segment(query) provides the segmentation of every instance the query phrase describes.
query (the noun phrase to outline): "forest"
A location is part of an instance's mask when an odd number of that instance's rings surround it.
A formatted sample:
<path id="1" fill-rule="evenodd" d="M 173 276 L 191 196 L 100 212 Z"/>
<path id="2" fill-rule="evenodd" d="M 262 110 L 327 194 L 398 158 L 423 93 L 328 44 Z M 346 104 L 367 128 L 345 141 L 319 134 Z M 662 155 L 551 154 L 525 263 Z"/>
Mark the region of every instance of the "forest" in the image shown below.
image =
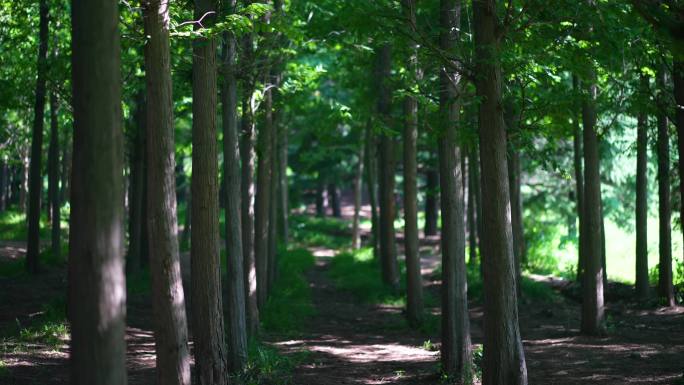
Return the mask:
<path id="1" fill-rule="evenodd" d="M 684 1 L 680 0 L 35 0 L 0 0 L 0 385 L 203 385 L 482 384 L 487 385 L 684 384 Z"/>

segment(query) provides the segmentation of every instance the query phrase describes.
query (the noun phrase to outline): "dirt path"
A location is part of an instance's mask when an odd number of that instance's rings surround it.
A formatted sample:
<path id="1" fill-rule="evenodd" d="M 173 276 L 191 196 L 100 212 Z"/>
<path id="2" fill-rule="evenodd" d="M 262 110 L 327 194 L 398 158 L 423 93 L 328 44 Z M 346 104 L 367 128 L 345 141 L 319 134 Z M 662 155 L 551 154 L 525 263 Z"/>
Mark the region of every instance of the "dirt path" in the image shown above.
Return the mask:
<path id="1" fill-rule="evenodd" d="M 299 340 L 283 341 L 275 344 L 287 353 L 305 350 L 311 352 L 306 364 L 299 365 L 294 374 L 294 384 L 321 384 L 330 385 L 353 384 L 420 384 L 435 383 L 435 361 L 438 354 L 421 348 L 425 339 L 418 334 L 408 332 L 401 327 L 401 316 L 399 308 L 368 305 L 358 303 L 350 294 L 336 290 L 326 274 L 329 265 L 330 257 L 319 257 L 315 268 L 308 273 L 316 314 L 307 324 L 305 337 Z"/>

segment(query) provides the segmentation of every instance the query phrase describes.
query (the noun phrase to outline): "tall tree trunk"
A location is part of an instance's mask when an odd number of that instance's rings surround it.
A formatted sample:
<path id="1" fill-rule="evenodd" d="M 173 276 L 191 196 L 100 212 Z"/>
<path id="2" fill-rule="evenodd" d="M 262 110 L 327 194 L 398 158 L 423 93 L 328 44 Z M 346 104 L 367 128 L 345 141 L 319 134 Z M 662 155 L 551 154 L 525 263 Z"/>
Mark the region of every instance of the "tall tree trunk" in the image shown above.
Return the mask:
<path id="1" fill-rule="evenodd" d="M 607 258 L 606 253 L 607 252 L 606 245 L 605 218 L 603 204 L 603 200 L 601 197 L 600 206 L 600 232 L 601 254 L 601 266 L 602 276 L 601 274 L 604 290 L 604 299 L 605 297 L 605 290 L 607 290 L 608 286 L 607 267 L 606 269 L 607 261 L 606 263 Z M 600 162 L 600 156 L 599 158 L 599 164 Z"/>
<path id="2" fill-rule="evenodd" d="M 241 197 L 242 238 L 246 310 L 246 318 L 248 335 L 253 336 L 259 331 L 259 314 L 257 302 L 257 284 L 256 267 L 254 253 L 254 209 L 255 187 L 254 183 L 255 153 L 254 145 L 256 134 L 254 123 L 254 112 L 252 106 L 253 83 L 248 74 L 244 77 L 248 79 L 243 82 L 242 118 L 241 123 L 240 154 L 241 160 Z M 246 34 L 242 41 L 241 68 L 249 68 L 253 65 L 252 60 L 253 38 L 251 34 Z M 248 0 L 243 3 L 248 5 L 252 2 Z"/>
<path id="3" fill-rule="evenodd" d="M 582 289 L 583 294 L 581 332 L 585 334 L 594 335 L 598 334 L 602 331 L 604 315 L 603 279 L 601 239 L 601 199 L 599 167 L 599 157 L 598 140 L 596 130 L 596 115 L 595 108 L 597 89 L 593 73 L 588 80 L 582 106 L 585 181 L 584 186 L 584 221 L 586 225 L 584 252 L 586 253 Z"/>
<path id="4" fill-rule="evenodd" d="M 33 123 L 30 155 L 28 217 L 27 215 L 28 231 L 26 262 L 26 267 L 29 273 L 34 274 L 38 272 L 38 261 L 40 250 L 40 223 L 42 178 L 41 174 L 42 154 L 42 147 L 44 132 L 44 115 L 46 95 L 47 63 L 48 33 L 48 5 L 47 0 L 39 0 L 40 21 L 39 32 L 39 47 L 37 61 L 37 76 L 35 92 L 34 118 Z"/>
<path id="5" fill-rule="evenodd" d="M 484 321 L 484 350 L 483 385 L 527 385 L 527 370 L 519 330 L 514 261 L 510 215 L 511 211 L 506 160 L 506 134 L 504 125 L 501 86 L 500 41 L 497 34 L 498 19 L 495 0 L 484 0 L 473 3 L 473 12 L 475 31 L 477 87 L 477 95 L 482 100 L 479 110 L 479 126 L 482 175 L 482 212 L 483 218 L 481 250 L 484 278 L 484 310 L 486 315 Z"/>
<path id="6" fill-rule="evenodd" d="M 379 258 L 380 253 L 379 248 L 379 222 L 378 207 L 377 180 L 377 148 L 376 141 L 372 126 L 372 122 L 369 118 L 366 129 L 365 148 L 365 157 L 367 162 L 365 175 L 371 212 L 371 243 L 373 250 L 373 254 L 374 258 Z"/>
<path id="7" fill-rule="evenodd" d="M 223 385 L 227 383 L 227 370 L 224 327 L 221 296 L 218 207 L 218 170 L 216 120 L 217 75 L 216 70 L 216 43 L 214 37 L 204 37 L 194 41 L 193 52 L 193 82 L 192 175 L 191 188 L 192 192 L 191 275 L 192 328 L 194 338 L 195 372 L 195 382 L 199 385 Z M 203 18 L 204 27 L 210 27 L 215 20 L 216 4 L 211 0 L 195 0 L 195 19 Z"/>
<path id="8" fill-rule="evenodd" d="M 325 212 L 325 200 L 324 196 L 325 190 L 325 186 L 322 175 L 320 172 L 317 180 L 316 193 L 315 201 L 316 211 L 316 216 L 320 218 L 325 217 L 326 213 Z"/>
<path id="9" fill-rule="evenodd" d="M 509 144 L 508 148 L 507 161 L 511 207 L 511 220 L 513 240 L 514 260 L 517 285 L 517 295 L 521 296 L 522 264 L 526 248 L 524 235 L 523 210 L 521 192 L 521 179 L 520 150 L 517 145 L 515 138 L 519 133 L 520 127 L 516 126 L 519 119 L 518 113 L 511 100 L 506 103 L 504 114 Z"/>
<path id="10" fill-rule="evenodd" d="M 61 234 L 60 225 L 61 221 L 60 214 L 60 199 L 59 184 L 60 176 L 59 145 L 57 103 L 56 95 L 52 91 L 50 94 L 50 138 L 48 154 L 48 192 L 50 204 L 49 209 L 51 212 L 51 247 L 53 258 L 60 258 L 61 250 Z"/>
<path id="11" fill-rule="evenodd" d="M 21 212 L 26 213 L 27 211 L 28 192 L 29 188 L 28 186 L 29 182 L 29 160 L 28 149 L 24 146 L 20 149 L 21 157 L 21 169 L 18 199 L 19 208 Z"/>
<path id="12" fill-rule="evenodd" d="M 61 195 L 60 199 L 63 201 L 66 201 L 70 195 L 71 165 L 72 163 L 71 146 L 71 137 L 66 132 L 63 139 L 62 153 L 61 174 Z"/>
<path id="13" fill-rule="evenodd" d="M 277 226 L 279 185 L 280 181 L 279 170 L 280 170 L 279 161 L 279 156 L 277 134 L 278 128 L 277 111 L 273 111 L 273 127 L 271 141 L 272 156 L 271 171 L 272 185 L 270 191 L 269 219 L 268 238 L 267 282 L 267 297 L 270 293 L 275 279 L 277 267 L 277 249 L 278 235 Z M 276 85 L 280 82 L 276 78 Z"/>
<path id="14" fill-rule="evenodd" d="M 380 223 L 379 231 L 380 239 L 379 246 L 381 261 L 383 282 L 395 290 L 399 289 L 399 274 L 396 256 L 394 223 L 395 215 L 395 199 L 394 195 L 395 179 L 395 145 L 394 140 L 386 131 L 380 135 L 378 146 L 379 201 Z M 378 54 L 378 113 L 384 124 L 388 124 L 391 117 L 391 92 L 390 87 L 391 63 L 391 48 L 389 44 L 384 44 L 379 49 Z"/>
<path id="15" fill-rule="evenodd" d="M 425 204 L 424 208 L 425 212 L 424 235 L 427 236 L 433 236 L 437 234 L 438 207 L 439 183 L 439 175 L 437 169 L 431 164 L 429 164 L 425 172 L 426 181 L 425 190 Z"/>
<path id="16" fill-rule="evenodd" d="M 467 201 L 467 224 L 469 240 L 469 256 L 468 265 L 471 267 L 477 266 L 478 260 L 478 232 L 475 215 L 476 215 L 477 207 L 475 207 L 475 198 L 476 194 L 475 189 L 475 175 L 474 168 L 479 166 L 477 155 L 471 150 L 468 155 L 467 164 L 467 182 L 468 186 L 467 190 L 468 194 Z"/>
<path id="17" fill-rule="evenodd" d="M 280 124 L 278 130 L 279 168 L 279 211 L 278 216 L 279 234 L 279 238 L 284 245 L 287 245 L 289 238 L 289 186 L 287 173 L 288 163 L 288 131 L 285 124 Z"/>
<path id="18" fill-rule="evenodd" d="M 659 218 L 660 236 L 658 274 L 658 296 L 669 306 L 675 305 L 672 277 L 671 219 L 670 175 L 668 119 L 666 112 L 666 98 L 665 94 L 666 72 L 662 67 L 658 75 L 659 114 L 658 119 L 658 169 L 659 176 L 658 180 L 659 188 Z M 678 107 L 684 104 L 684 78 L 683 69 L 684 63 L 676 62 L 672 74 L 675 86 L 676 115 L 678 138 L 679 154 L 683 154 L 682 146 L 684 146 L 684 112 Z M 681 168 L 684 157 L 679 155 Z M 680 167 L 680 179 L 684 174 Z"/>
<path id="19" fill-rule="evenodd" d="M 147 120 L 146 105 L 146 97 L 144 89 L 141 89 L 136 96 L 136 105 L 134 115 L 134 122 L 135 128 L 130 145 L 131 147 L 130 152 L 131 156 L 130 163 L 129 204 L 129 224 L 128 228 L 129 236 L 129 242 L 127 254 L 127 270 L 133 273 L 137 272 L 142 265 L 143 242 L 144 222 L 145 191 L 146 171 L 145 173 L 146 131 Z"/>
<path id="20" fill-rule="evenodd" d="M 71 379 L 71 384 L 123 385 L 127 384 L 125 330 L 126 308 L 126 288 L 124 271 L 123 186 L 123 135 L 122 130 L 120 56 L 118 1 L 97 1 L 75 0 L 71 4 L 72 27 L 73 147 L 74 167 L 72 175 L 69 252 L 68 269 Z"/>
<path id="21" fill-rule="evenodd" d="M 418 126 L 418 101 L 412 96 L 407 96 L 404 101 L 404 110 L 405 118 L 403 134 L 404 204 L 404 236 L 407 288 L 407 307 L 406 311 L 409 324 L 415 327 L 421 325 L 423 313 L 423 299 L 417 215 L 417 148 Z M 402 5 L 409 24 L 409 28 L 414 29 L 416 22 L 416 5 L 414 0 L 403 0 Z M 417 44 L 412 44 L 407 66 L 416 78 L 419 76 L 417 53 Z"/>
<path id="22" fill-rule="evenodd" d="M 362 199 L 363 178 L 364 166 L 365 144 L 362 143 L 359 150 L 355 173 L 353 186 L 354 194 L 354 213 L 352 227 L 352 248 L 356 250 L 361 247 L 360 224 L 360 214 Z"/>
<path id="23" fill-rule="evenodd" d="M 9 190 L 9 169 L 7 163 L 7 159 L 4 157 L 0 163 L 0 211 L 5 211 L 7 208 L 7 204 L 9 196 L 8 192 Z"/>
<path id="24" fill-rule="evenodd" d="M 329 183 L 327 188 L 332 214 L 332 216 L 336 218 L 341 218 L 341 207 L 339 191 L 335 183 Z"/>
<path id="25" fill-rule="evenodd" d="M 258 307 L 261 311 L 267 300 L 268 286 L 268 253 L 269 249 L 268 238 L 269 231 L 272 179 L 272 146 L 273 120 L 271 82 L 271 76 L 270 69 L 265 69 L 265 82 L 267 90 L 264 95 L 264 121 L 258 132 L 257 155 L 258 160 L 257 167 L 257 174 L 255 208 L 255 229 L 254 250 L 256 265 Z"/>
<path id="26" fill-rule="evenodd" d="M 637 154 L 636 187 L 636 268 L 635 286 L 637 297 L 643 299 L 648 296 L 649 287 L 648 266 L 647 220 L 648 218 L 648 179 L 647 175 L 648 161 L 647 157 L 648 141 L 648 132 L 647 117 L 645 112 L 639 112 L 637 120 Z M 641 73 L 640 80 L 640 95 L 644 101 L 647 100 L 649 92 L 649 77 Z"/>
<path id="27" fill-rule="evenodd" d="M 182 281 L 177 233 L 175 162 L 175 151 L 172 86 L 169 45 L 169 0 L 146 0 L 143 4 L 144 29 L 147 40 L 144 51 L 146 74 L 147 106 L 146 132 L 147 178 L 146 205 L 148 209 L 145 220 L 150 242 L 154 245 L 149 250 L 154 316 L 157 384 L 190 385 L 190 353 L 188 347 L 188 333 L 185 309 L 185 298 Z"/>
<path id="28" fill-rule="evenodd" d="M 243 255 L 240 210 L 241 189 L 240 156 L 238 140 L 236 63 L 236 37 L 232 34 L 228 33 L 224 35 L 225 43 L 223 47 L 223 79 L 221 92 L 222 102 L 223 152 L 223 166 L 225 201 L 225 237 L 227 277 L 225 281 L 227 285 L 227 310 L 228 370 L 232 373 L 238 373 L 243 369 L 247 359 L 247 330 Z M 228 4 L 231 15 L 235 12 L 236 0 L 230 0 Z"/>
<path id="29" fill-rule="evenodd" d="M 472 381 L 473 369 L 469 323 L 465 257 L 465 243 L 463 179 L 463 172 L 461 164 L 461 150 L 457 143 L 457 138 L 460 121 L 460 99 L 461 75 L 448 66 L 440 69 L 439 105 L 442 130 L 438 140 L 439 173 L 440 177 L 442 225 L 441 234 L 442 256 L 442 328 L 441 369 L 458 383 L 468 383 Z M 462 0 L 440 0 L 440 48 L 445 51 L 453 50 L 460 36 L 459 30 L 462 6 Z"/>
<path id="30" fill-rule="evenodd" d="M 573 156 L 576 191 L 576 208 L 579 227 L 578 256 L 577 273 L 576 278 L 577 282 L 582 283 L 585 266 L 585 253 L 583 248 L 585 243 L 585 238 L 584 231 L 586 226 L 584 222 L 583 211 L 584 213 L 584 180 L 582 162 L 583 155 L 582 146 L 582 132 L 580 126 L 580 121 L 577 114 L 573 114 Z M 573 75 L 573 91 L 578 94 L 581 92 L 577 76 Z M 577 109 L 581 111 L 581 104 Z"/>

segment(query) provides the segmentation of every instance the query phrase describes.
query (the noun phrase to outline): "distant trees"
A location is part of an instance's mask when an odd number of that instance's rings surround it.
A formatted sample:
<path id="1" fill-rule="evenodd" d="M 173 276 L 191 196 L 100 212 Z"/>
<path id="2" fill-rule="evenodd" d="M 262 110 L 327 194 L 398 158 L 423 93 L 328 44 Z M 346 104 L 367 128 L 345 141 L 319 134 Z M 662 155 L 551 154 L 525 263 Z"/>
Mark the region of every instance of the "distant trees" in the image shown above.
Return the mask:
<path id="1" fill-rule="evenodd" d="M 70 359 L 72 384 L 126 385 L 127 380 L 125 363 L 126 345 L 124 339 L 126 311 L 126 289 L 124 272 L 123 185 L 123 145 L 121 103 L 121 64 L 120 59 L 118 2 L 111 0 L 74 0 L 71 5 L 72 17 L 72 71 L 74 135 L 73 153 L 74 165 L 71 181 L 71 209 L 68 269 L 69 281 L 68 314 L 71 327 Z"/>

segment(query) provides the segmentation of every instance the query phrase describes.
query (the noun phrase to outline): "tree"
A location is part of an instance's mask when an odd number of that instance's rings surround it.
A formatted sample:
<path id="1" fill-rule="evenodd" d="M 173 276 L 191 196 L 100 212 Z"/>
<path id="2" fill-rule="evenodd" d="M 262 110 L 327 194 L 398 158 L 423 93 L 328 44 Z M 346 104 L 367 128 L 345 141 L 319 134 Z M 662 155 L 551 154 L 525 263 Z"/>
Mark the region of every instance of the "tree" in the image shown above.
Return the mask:
<path id="1" fill-rule="evenodd" d="M 127 380 L 125 363 L 126 345 L 124 340 L 126 311 L 126 289 L 124 272 L 123 243 L 123 139 L 121 123 L 121 88 L 118 1 L 103 1 L 74 0 L 71 5 L 72 19 L 72 71 L 74 135 L 73 154 L 75 166 L 72 173 L 70 228 L 68 269 L 69 281 L 69 318 L 71 329 L 70 355 L 72 384 L 125 385 Z"/>
<path id="2" fill-rule="evenodd" d="M 671 269 L 672 259 L 671 232 L 671 214 L 670 178 L 669 122 L 666 111 L 666 97 L 665 93 L 666 74 L 663 64 L 657 75 L 657 92 L 658 112 L 657 119 L 658 135 L 657 140 L 659 208 L 659 250 L 658 285 L 658 296 L 670 305 L 674 304 Z"/>
<path id="3" fill-rule="evenodd" d="M 461 151 L 457 142 L 460 126 L 460 107 L 459 95 L 462 90 L 462 75 L 453 69 L 458 63 L 450 62 L 448 66 L 440 68 L 439 102 L 441 130 L 438 142 L 439 173 L 440 177 L 442 226 L 441 233 L 442 257 L 442 337 L 441 356 L 442 370 L 458 383 L 471 383 L 473 371 L 468 307 L 465 256 L 465 233 L 464 218 L 463 171 L 461 165 Z M 462 5 L 461 0 L 440 0 L 440 48 L 446 52 L 452 52 L 458 40 Z"/>
<path id="4" fill-rule="evenodd" d="M 48 153 L 48 191 L 49 203 L 48 210 L 51 211 L 51 250 L 53 258 L 59 258 L 61 253 L 61 227 L 60 208 L 61 204 L 59 186 L 60 175 L 59 148 L 59 140 L 58 105 L 56 96 L 54 91 L 50 93 L 49 101 L 50 109 L 50 139 Z"/>
<path id="5" fill-rule="evenodd" d="M 29 273 L 34 274 L 38 273 L 38 260 L 40 252 L 40 221 L 42 181 L 41 173 L 44 129 L 44 117 L 46 94 L 47 66 L 48 34 L 48 5 L 47 0 L 40 0 L 39 5 L 40 18 L 39 35 L 39 46 L 37 64 L 37 76 L 35 92 L 35 99 L 29 172 L 29 190 L 28 213 L 27 219 L 28 223 L 28 232 L 26 262 L 26 266 Z"/>
<path id="6" fill-rule="evenodd" d="M 360 215 L 363 183 L 364 165 L 365 145 L 363 142 L 359 148 L 356 165 L 353 185 L 354 199 L 354 212 L 352 226 L 352 247 L 355 251 L 361 247 L 360 220 Z"/>
<path id="7" fill-rule="evenodd" d="M 648 266 L 647 222 L 648 216 L 648 193 L 647 160 L 648 136 L 647 117 L 642 108 L 638 114 L 637 133 L 637 167 L 636 190 L 636 251 L 636 275 L 635 286 L 637 297 L 644 299 L 648 296 L 649 287 Z M 640 76 L 640 93 L 642 98 L 646 98 L 649 92 L 649 77 L 642 73 Z"/>
<path id="8" fill-rule="evenodd" d="M 394 179 L 395 169 L 394 140 L 387 131 L 387 127 L 383 127 L 378 143 L 378 156 L 379 212 L 379 247 L 383 282 L 394 289 L 398 290 L 399 280 L 398 267 L 396 257 L 395 232 L 394 227 L 395 212 Z M 383 124 L 389 124 L 391 112 L 391 91 L 390 86 L 391 64 L 391 46 L 386 42 L 376 52 L 378 61 L 377 66 L 378 91 L 377 111 Z"/>
<path id="9" fill-rule="evenodd" d="M 146 141 L 148 161 L 147 174 L 148 187 L 146 193 L 147 216 L 145 221 L 151 245 L 149 253 L 155 326 L 155 345 L 157 357 L 157 380 L 159 384 L 190 385 L 190 361 L 188 345 L 188 336 L 177 234 L 174 129 L 173 116 L 173 106 L 169 40 L 169 0 L 146 0 L 143 5 L 144 30 L 147 37 L 144 54 L 147 97 Z"/>
<path id="10" fill-rule="evenodd" d="M 137 272 L 143 265 L 143 255 L 148 251 L 143 247 L 146 231 L 145 221 L 146 191 L 146 135 L 147 118 L 146 105 L 146 91 L 142 87 L 137 92 L 135 98 L 135 107 L 133 115 L 134 126 L 130 141 L 130 169 L 128 198 L 129 202 L 128 227 L 129 241 L 128 239 L 127 262 L 126 267 L 128 272 Z"/>
<path id="11" fill-rule="evenodd" d="M 238 141 L 236 64 L 235 57 L 237 45 L 235 35 L 227 32 L 224 36 L 225 42 L 223 48 L 223 80 L 221 88 L 223 128 L 223 162 L 225 201 L 226 253 L 228 296 L 226 303 L 228 307 L 228 370 L 233 373 L 242 370 L 247 358 L 247 334 L 245 292 L 243 262 L 242 233 L 240 211 L 241 188 L 240 179 L 240 155 Z M 235 13 L 236 0 L 231 0 L 227 5 L 229 13 Z"/>
<path id="12" fill-rule="evenodd" d="M 254 87 L 252 76 L 249 70 L 253 64 L 253 36 L 248 32 L 242 39 L 241 63 L 240 67 L 244 68 L 242 87 L 243 91 L 240 147 L 241 169 L 241 222 L 245 292 L 247 329 L 249 335 L 255 335 L 259 327 L 259 314 L 257 296 L 257 280 L 254 247 L 254 205 L 255 189 L 253 177 L 255 164 L 255 156 L 254 145 L 255 139 L 254 114 L 252 102 Z M 244 6 L 251 4 L 251 0 L 244 0 Z"/>
<path id="13" fill-rule="evenodd" d="M 211 36 L 203 36 L 193 42 L 193 77 L 192 88 L 193 100 L 192 107 L 193 115 L 192 138 L 192 170 L 191 193 L 192 197 L 191 268 L 192 327 L 194 339 L 195 371 L 196 383 L 200 385 L 226 385 L 228 376 L 226 364 L 225 339 L 222 306 L 219 256 L 218 189 L 218 168 L 216 127 L 217 87 L 216 58 L 216 45 L 215 38 Z M 195 20 L 203 19 L 203 26 L 211 26 L 215 20 L 216 4 L 213 0 L 195 0 Z"/>
<path id="14" fill-rule="evenodd" d="M 423 304 L 422 283 L 419 247 L 419 239 L 417 217 L 417 148 L 418 126 L 418 103 L 414 96 L 407 96 L 404 101 L 404 111 L 405 119 L 403 132 L 404 204 L 404 217 L 405 221 L 404 236 L 407 282 L 407 316 L 409 323 L 415 327 L 422 322 Z M 411 29 L 415 28 L 416 20 L 416 5 L 414 0 L 405 0 L 402 4 Z M 417 45 L 413 42 L 410 55 L 407 61 L 407 67 L 417 78 L 419 73 L 417 55 Z"/>
<path id="15" fill-rule="evenodd" d="M 578 250 L 577 279 L 579 283 L 583 282 L 583 277 L 585 262 L 585 254 L 584 250 L 585 236 L 583 232 L 586 226 L 583 219 L 584 205 L 584 176 L 582 164 L 583 153 L 582 150 L 582 131 L 580 126 L 579 113 L 582 106 L 578 105 L 575 112 L 573 108 L 573 166 L 575 177 L 576 211 L 579 225 Z M 579 78 L 574 74 L 572 78 L 574 92 L 579 93 Z"/>
<path id="16" fill-rule="evenodd" d="M 475 66 L 477 95 L 481 100 L 479 108 L 479 125 L 483 225 L 481 251 L 483 267 L 484 309 L 486 316 L 484 322 L 484 332 L 483 385 L 527 385 L 527 370 L 519 330 L 514 261 L 510 217 L 511 209 L 506 160 L 506 134 L 503 119 L 503 108 L 501 91 L 502 74 L 499 58 L 501 46 L 500 21 L 497 15 L 495 0 L 478 0 L 473 3 L 473 16 L 475 35 Z"/>

